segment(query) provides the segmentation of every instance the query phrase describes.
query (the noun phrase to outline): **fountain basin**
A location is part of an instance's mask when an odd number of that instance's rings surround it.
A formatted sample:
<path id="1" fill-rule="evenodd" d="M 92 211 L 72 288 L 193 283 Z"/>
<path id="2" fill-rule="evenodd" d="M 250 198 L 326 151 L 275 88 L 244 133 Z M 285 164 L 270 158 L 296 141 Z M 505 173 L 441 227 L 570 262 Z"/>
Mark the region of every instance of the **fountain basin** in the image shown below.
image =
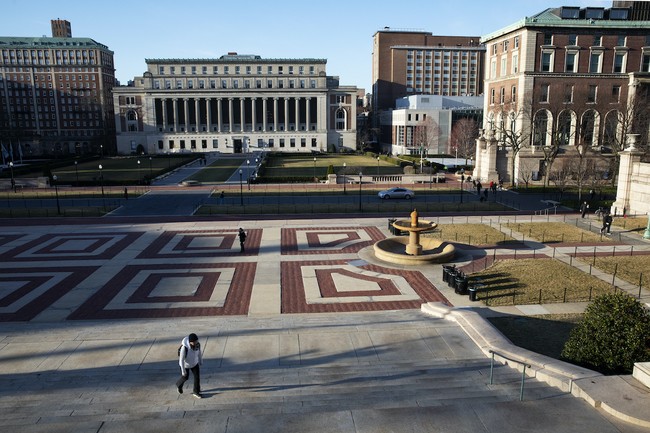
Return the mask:
<path id="1" fill-rule="evenodd" d="M 405 265 L 416 265 L 430 263 L 445 263 L 453 260 L 455 253 L 455 248 L 453 244 L 436 239 L 430 238 L 421 239 L 420 244 L 422 248 L 418 255 L 412 255 L 407 253 L 407 248 L 409 241 L 409 237 L 394 237 L 379 241 L 374 244 L 374 250 L 376 258 L 387 262 Z"/>

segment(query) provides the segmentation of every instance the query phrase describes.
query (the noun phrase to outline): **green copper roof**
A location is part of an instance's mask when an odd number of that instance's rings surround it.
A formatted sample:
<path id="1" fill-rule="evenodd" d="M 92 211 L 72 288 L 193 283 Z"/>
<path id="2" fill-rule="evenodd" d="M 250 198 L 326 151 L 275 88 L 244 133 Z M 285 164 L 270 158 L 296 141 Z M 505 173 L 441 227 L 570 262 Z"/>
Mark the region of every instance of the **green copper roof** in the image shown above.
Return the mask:
<path id="1" fill-rule="evenodd" d="M 110 51 L 107 46 L 97 42 L 90 38 L 69 38 L 47 37 L 0 37 L 0 48 L 29 49 L 36 49 L 51 48 L 55 49 L 59 48 L 63 49 L 70 48 L 99 48 Z"/>

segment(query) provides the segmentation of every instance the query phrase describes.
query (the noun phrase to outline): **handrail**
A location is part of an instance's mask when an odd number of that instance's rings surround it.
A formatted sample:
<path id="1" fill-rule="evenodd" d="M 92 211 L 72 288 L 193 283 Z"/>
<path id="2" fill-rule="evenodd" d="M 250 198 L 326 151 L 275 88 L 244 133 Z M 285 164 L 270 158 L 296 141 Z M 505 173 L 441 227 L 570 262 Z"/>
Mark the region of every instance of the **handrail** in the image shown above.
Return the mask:
<path id="1" fill-rule="evenodd" d="M 490 378 L 489 384 L 492 385 L 493 383 L 493 376 L 494 358 L 495 354 L 504 359 L 523 365 L 522 376 L 520 390 L 520 401 L 523 401 L 523 397 L 525 377 L 526 368 L 531 368 L 531 365 L 525 362 L 508 357 L 502 354 L 492 350 L 488 350 L 491 355 Z"/>

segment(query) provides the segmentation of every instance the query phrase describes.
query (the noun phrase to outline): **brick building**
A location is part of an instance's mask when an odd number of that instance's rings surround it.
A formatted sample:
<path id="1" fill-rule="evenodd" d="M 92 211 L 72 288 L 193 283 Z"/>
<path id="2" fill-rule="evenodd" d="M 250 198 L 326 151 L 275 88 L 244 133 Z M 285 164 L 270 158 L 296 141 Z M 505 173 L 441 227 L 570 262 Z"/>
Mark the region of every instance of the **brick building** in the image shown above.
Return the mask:
<path id="1" fill-rule="evenodd" d="M 241 55 L 230 53 L 217 59 L 146 59 L 147 71 L 128 85 L 114 88 L 115 119 L 118 154 L 141 153 L 200 152 L 245 153 L 264 150 L 286 152 L 331 152 L 356 148 L 356 136 L 357 88 L 353 86 L 339 86 L 338 77 L 326 76 L 326 59 L 265 59 L 255 55 Z"/>
<path id="2" fill-rule="evenodd" d="M 648 120 L 631 114 L 636 103 L 647 97 L 650 78 L 650 21 L 633 20 L 631 8 L 561 7 L 545 10 L 482 37 L 481 42 L 486 48 L 484 127 L 488 132 L 479 141 L 474 177 L 484 180 L 492 180 L 500 177 L 507 182 L 534 180 L 547 175 L 552 166 L 560 169 L 563 159 L 576 157 L 576 152 L 588 152 L 598 177 L 609 175 L 618 151 L 623 149 L 626 133 L 634 132 L 642 134 L 641 145 L 648 142 Z"/>
<path id="3" fill-rule="evenodd" d="M 372 70 L 372 81 L 373 109 L 379 111 L 393 108 L 397 99 L 416 94 L 450 96 L 477 96 L 482 94 L 483 60 L 484 47 L 480 45 L 478 36 L 434 36 L 431 32 L 396 30 L 386 28 L 375 33 L 373 37 Z"/>
<path id="4" fill-rule="evenodd" d="M 53 37 L 0 37 L 0 133 L 6 149 L 12 149 L 14 158 L 20 153 L 26 156 L 80 154 L 105 152 L 110 153 L 114 146 L 114 131 L 112 89 L 116 82 L 112 52 L 108 47 L 89 38 L 72 37 L 70 23 L 64 20 L 52 20 Z"/>

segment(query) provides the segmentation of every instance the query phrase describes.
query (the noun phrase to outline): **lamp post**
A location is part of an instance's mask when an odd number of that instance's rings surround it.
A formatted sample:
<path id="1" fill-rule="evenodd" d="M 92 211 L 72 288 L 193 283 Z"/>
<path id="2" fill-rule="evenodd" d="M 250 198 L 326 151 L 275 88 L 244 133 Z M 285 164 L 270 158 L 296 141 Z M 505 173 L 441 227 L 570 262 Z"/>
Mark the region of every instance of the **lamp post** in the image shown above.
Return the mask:
<path id="1" fill-rule="evenodd" d="M 240 182 L 240 205 L 243 206 L 243 178 L 242 180 L 243 170 L 241 169 L 239 170 Z"/>
<path id="2" fill-rule="evenodd" d="M 103 157 L 103 146 L 104 145 L 100 144 L 100 157 L 104 158 Z"/>
<path id="3" fill-rule="evenodd" d="M 313 160 L 314 163 L 313 168 L 314 170 L 313 175 L 313 179 L 315 183 L 316 181 L 316 157 L 314 157 Z"/>
<path id="4" fill-rule="evenodd" d="M 140 184 L 141 176 L 141 162 L 138 158 L 137 162 L 138 170 L 138 179 L 137 183 Z"/>
<path id="5" fill-rule="evenodd" d="M 380 158 L 381 157 L 377 156 L 377 176 L 379 176 L 379 170 L 380 170 L 379 166 L 380 162 Z"/>
<path id="6" fill-rule="evenodd" d="M 362 212 L 362 172 L 359 172 L 359 211 Z"/>
<path id="7" fill-rule="evenodd" d="M 76 183 L 78 187 L 79 185 L 78 168 L 78 161 L 75 160 L 74 162 L 75 166 L 76 178 Z"/>
<path id="8" fill-rule="evenodd" d="M 247 162 L 247 181 L 248 189 L 250 192 L 250 180 L 251 176 L 250 171 L 250 159 L 248 159 Z"/>
<path id="9" fill-rule="evenodd" d="M 55 175 L 52 176 L 52 177 L 55 188 L 55 194 L 57 206 L 57 214 L 59 215 L 61 214 L 60 205 L 58 194 L 57 176 Z"/>
<path id="10" fill-rule="evenodd" d="M 103 170 L 102 172 L 103 167 L 100 163 L 98 167 L 99 168 L 100 176 L 100 182 L 102 198 L 104 210 L 105 210 L 105 198 L 103 180 Z"/>
<path id="11" fill-rule="evenodd" d="M 152 177 L 152 158 L 153 157 L 149 156 L 150 173 L 150 180 Z"/>
<path id="12" fill-rule="evenodd" d="M 463 203 L 463 185 L 465 178 L 464 174 L 461 174 L 461 180 L 460 197 L 460 203 Z"/>
<path id="13" fill-rule="evenodd" d="M 346 177 L 346 171 L 347 165 L 344 161 L 343 166 L 343 179 L 344 191 L 344 195 L 346 195 L 347 194 L 346 189 L 346 182 L 347 184 Z"/>
<path id="14" fill-rule="evenodd" d="M 16 184 L 14 176 L 13 168 L 14 164 L 13 161 L 10 161 L 9 164 L 11 175 L 11 186 L 14 191 L 15 194 L 16 192 Z"/>

